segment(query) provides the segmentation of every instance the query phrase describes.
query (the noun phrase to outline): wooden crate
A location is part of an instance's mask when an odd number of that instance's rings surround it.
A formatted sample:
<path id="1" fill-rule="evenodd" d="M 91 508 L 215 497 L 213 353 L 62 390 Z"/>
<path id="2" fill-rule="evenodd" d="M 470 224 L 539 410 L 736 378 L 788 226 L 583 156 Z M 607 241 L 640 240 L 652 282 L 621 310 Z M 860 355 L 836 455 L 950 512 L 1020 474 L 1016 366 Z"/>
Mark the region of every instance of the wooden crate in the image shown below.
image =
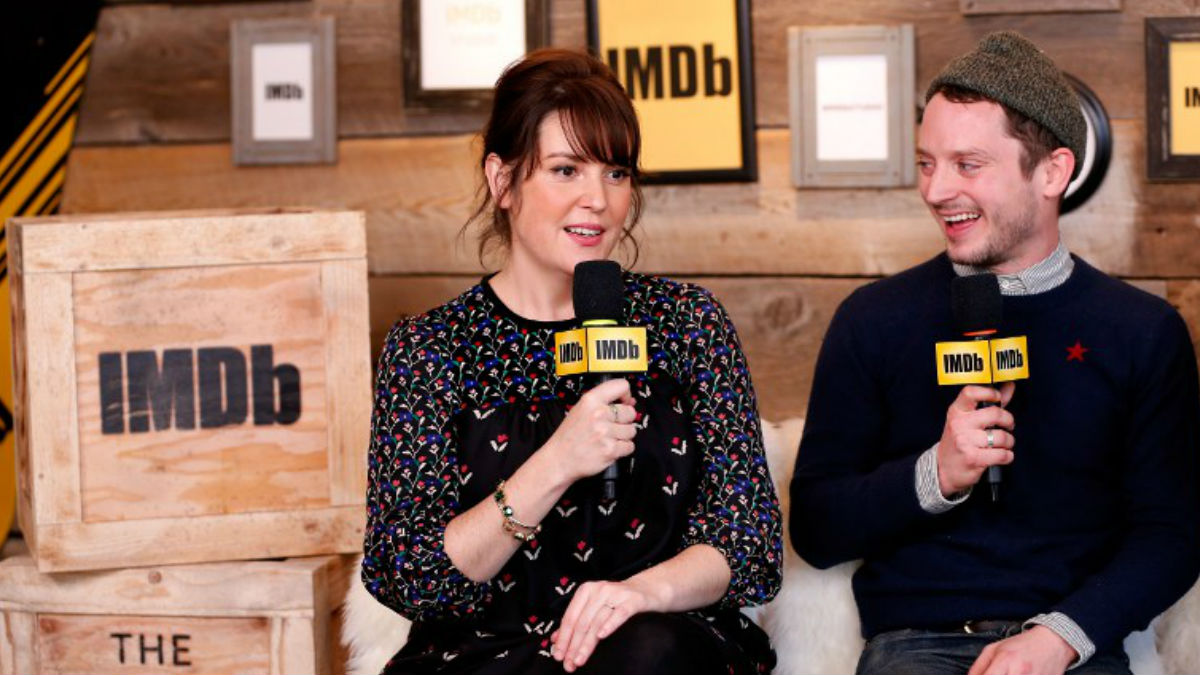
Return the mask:
<path id="1" fill-rule="evenodd" d="M 159 214 L 60 217 L 11 220 L 16 419 L 20 524 L 41 571 L 58 571 L 339 553 L 360 550 L 364 518 L 365 462 L 371 401 L 365 232 L 362 213 L 276 212 Z"/>
<path id="2" fill-rule="evenodd" d="M 86 673 L 131 675 L 141 673 L 227 674 L 342 673 L 345 655 L 338 651 L 340 604 L 347 590 L 349 556 L 325 556 L 269 561 L 215 563 L 52 574 L 39 573 L 31 556 L 22 555 L 0 562 L 0 675 L 31 673 Z"/>

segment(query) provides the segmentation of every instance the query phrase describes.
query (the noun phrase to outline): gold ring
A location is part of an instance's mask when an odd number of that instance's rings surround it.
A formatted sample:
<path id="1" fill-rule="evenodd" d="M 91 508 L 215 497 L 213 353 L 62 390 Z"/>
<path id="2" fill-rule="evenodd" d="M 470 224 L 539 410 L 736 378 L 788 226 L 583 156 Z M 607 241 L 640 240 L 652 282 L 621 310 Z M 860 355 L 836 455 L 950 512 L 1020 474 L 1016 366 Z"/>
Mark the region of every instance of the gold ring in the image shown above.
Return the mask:
<path id="1" fill-rule="evenodd" d="M 612 414 L 613 422 L 615 423 L 619 421 L 619 417 L 618 406 L 616 403 L 612 403 L 609 405 Z"/>

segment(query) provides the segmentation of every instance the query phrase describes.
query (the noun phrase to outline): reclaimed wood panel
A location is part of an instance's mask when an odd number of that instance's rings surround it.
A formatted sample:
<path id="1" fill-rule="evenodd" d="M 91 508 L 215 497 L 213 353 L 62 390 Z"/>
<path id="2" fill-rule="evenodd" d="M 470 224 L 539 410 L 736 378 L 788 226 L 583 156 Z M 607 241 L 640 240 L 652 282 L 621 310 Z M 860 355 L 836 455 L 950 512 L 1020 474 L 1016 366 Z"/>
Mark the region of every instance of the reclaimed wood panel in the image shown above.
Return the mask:
<path id="1" fill-rule="evenodd" d="M 472 236 L 459 237 L 460 224 L 471 211 L 475 161 L 470 136 L 342 141 L 338 165 L 277 168 L 234 168 L 227 145 L 79 148 L 71 154 L 62 209 L 70 213 L 142 210 L 292 206 L 356 209 L 366 211 L 369 267 L 371 274 L 475 274 L 481 271 Z M 699 275 L 771 274 L 776 275 L 867 276 L 895 273 L 931 256 L 943 247 L 940 233 L 914 188 L 797 190 L 790 186 L 788 132 L 781 130 L 759 130 L 759 183 L 657 186 L 646 189 L 646 214 L 639 233 L 642 244 L 637 270 L 659 273 Z M 1062 221 L 1067 246 L 1104 270 L 1120 276 L 1178 278 L 1196 276 L 1200 270 L 1200 184 L 1151 184 L 1144 181 L 1144 124 L 1135 120 L 1117 120 L 1114 124 L 1114 154 L 1108 177 L 1092 200 Z"/>
<path id="2" fill-rule="evenodd" d="M 973 48 L 977 41 L 992 30 L 1016 29 L 1040 46 L 1061 68 L 1083 79 L 1097 94 L 1112 117 L 1126 119 L 1141 118 L 1144 114 L 1144 66 L 1143 19 L 1148 16 L 1189 16 L 1200 12 L 1193 0 L 1141 0 L 1127 3 L 1124 11 L 1104 13 L 1011 14 L 980 16 L 962 16 L 958 0 L 929 0 L 917 3 L 900 0 L 865 0 L 857 2 L 832 2 L 806 3 L 787 0 L 754 1 L 754 26 L 757 117 L 760 126 L 779 126 L 787 124 L 786 49 L 786 26 L 793 25 L 893 24 L 913 23 L 916 29 L 918 101 L 923 101 L 924 88 L 949 60 Z"/>
<path id="3" fill-rule="evenodd" d="M 463 132 L 479 130 L 485 118 L 479 113 L 405 111 L 400 41 L 401 29 L 400 0 L 312 0 L 308 2 L 247 2 L 227 4 L 137 4 L 104 7 L 100 15 L 76 144 L 227 141 L 230 137 L 231 115 L 229 33 L 232 20 L 332 16 L 336 19 L 337 104 L 338 134 L 345 137 Z M 552 0 L 552 44 L 582 46 L 585 42 L 583 0 Z"/>
<path id="4" fill-rule="evenodd" d="M 229 4 L 146 4 L 107 6 L 101 13 L 77 138 L 78 144 L 226 141 L 230 134 L 229 25 L 233 19 L 330 15 L 337 19 L 338 115 L 340 137 L 475 132 L 481 125 L 481 116 L 461 113 L 421 113 L 403 110 L 399 0 L 313 0 L 309 2 L 252 2 Z M 1096 91 L 1113 118 L 1134 119 L 1144 116 L 1143 19 L 1148 16 L 1187 16 L 1200 14 L 1195 0 L 1143 0 L 1127 3 L 1124 11 L 1094 14 L 1061 13 L 963 16 L 957 0 L 864 0 L 857 2 L 795 2 L 791 0 L 755 0 L 752 6 L 757 119 L 758 126 L 787 126 L 787 26 L 913 23 L 917 29 L 917 94 L 948 60 L 972 48 L 979 38 L 992 30 L 1017 29 L 1035 41 L 1066 70 L 1080 77 Z M 552 43 L 561 46 L 585 46 L 585 0 L 553 0 L 551 5 Z"/>

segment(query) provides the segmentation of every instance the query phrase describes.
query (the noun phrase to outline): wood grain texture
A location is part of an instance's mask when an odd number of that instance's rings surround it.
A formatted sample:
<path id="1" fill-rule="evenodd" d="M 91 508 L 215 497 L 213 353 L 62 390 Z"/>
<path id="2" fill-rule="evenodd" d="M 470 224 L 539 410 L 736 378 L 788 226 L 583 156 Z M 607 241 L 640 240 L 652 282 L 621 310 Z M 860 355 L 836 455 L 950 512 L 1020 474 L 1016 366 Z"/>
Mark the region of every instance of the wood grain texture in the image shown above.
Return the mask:
<path id="1" fill-rule="evenodd" d="M 481 271 L 471 236 L 457 237 L 462 223 L 469 213 L 474 189 L 472 142 L 468 136 L 342 141 L 338 166 L 239 170 L 229 165 L 229 148 L 223 145 L 78 149 L 71 155 L 63 209 L 71 213 L 162 209 L 263 207 L 289 204 L 366 211 L 369 267 L 372 274 L 475 274 Z M 748 184 L 680 185 L 646 188 L 646 214 L 638 234 L 642 242 L 638 270 L 669 274 L 871 276 L 896 273 L 942 250 L 941 236 L 915 189 L 796 190 L 790 186 L 788 133 L 764 129 L 758 133 L 760 182 Z M 1120 276 L 1178 278 L 1194 277 L 1200 271 L 1199 184 L 1148 184 L 1144 180 L 1144 127 L 1139 121 L 1117 120 L 1114 124 L 1114 154 L 1109 174 L 1093 199 L 1061 221 L 1067 246 L 1104 270 Z"/>
<path id="2" fill-rule="evenodd" d="M 961 12 L 966 15 L 983 14 L 1027 13 L 1121 11 L 1122 0 L 959 0 Z"/>
<path id="3" fill-rule="evenodd" d="M 50 572 L 108 569 L 125 566 L 136 560 L 140 564 L 176 564 L 212 561 L 348 553 L 361 551 L 366 514 L 362 505 L 303 510 L 92 523 L 64 523 L 39 526 L 37 557 L 39 571 Z"/>
<path id="4" fill-rule="evenodd" d="M 30 487 L 31 511 L 25 514 L 22 523 L 23 530 L 31 519 L 38 524 L 78 521 L 81 515 L 78 427 L 77 411 L 74 405 L 76 398 L 74 339 L 74 323 L 67 319 L 73 315 L 71 277 L 65 274 L 46 275 L 33 283 L 22 283 L 24 297 L 20 305 L 24 312 L 21 322 L 30 336 L 16 342 L 20 351 L 14 351 L 13 360 L 22 360 L 28 377 L 24 383 L 27 393 L 18 393 L 19 399 L 28 403 L 28 408 L 15 410 L 15 422 L 26 430 L 17 438 L 27 445 L 19 455 L 28 461 L 18 469 L 26 475 L 25 481 Z M 15 228 L 15 244 L 23 249 L 20 228 Z"/>
<path id="5" fill-rule="evenodd" d="M 26 553 L 4 560 L 0 567 L 0 608 L 23 611 L 83 614 L 123 614 L 195 617 L 214 616 L 311 615 L 314 610 L 314 579 L 323 579 L 325 585 L 318 588 L 326 599 L 346 583 L 338 577 L 347 564 L 348 556 L 321 556 L 273 561 L 221 562 L 116 569 L 94 572 L 41 573 L 33 558 Z"/>
<path id="6" fill-rule="evenodd" d="M 337 23 L 338 126 L 342 138 L 390 135 L 464 133 L 478 130 L 483 120 L 479 114 L 414 112 L 403 109 L 399 0 L 313 0 L 309 2 L 251 2 L 231 4 L 144 4 L 109 6 L 102 10 L 76 142 L 82 144 L 228 141 L 230 132 L 229 23 L 238 18 L 333 16 Z M 756 0 L 752 3 L 757 122 L 760 127 L 787 126 L 787 26 L 800 25 L 914 24 L 917 31 L 917 100 L 927 84 L 948 60 L 968 50 L 988 31 L 1017 29 L 1036 42 L 1067 71 L 1079 76 L 1093 88 L 1114 118 L 1142 119 L 1144 78 L 1142 24 L 1146 16 L 1188 16 L 1200 13 L 1194 0 L 1141 0 L 1126 3 L 1122 12 L 1011 14 L 963 16 L 958 0 L 863 0 L 859 2 L 795 2 L 791 0 Z M 553 0 L 551 7 L 552 45 L 581 47 L 586 44 L 584 0 Z"/>
<path id="7" fill-rule="evenodd" d="M 312 0 L 308 2 L 247 2 L 227 4 L 141 4 L 104 7 L 100 15 L 77 144 L 227 141 L 231 134 L 230 55 L 229 25 L 236 19 L 332 16 L 336 21 L 337 105 L 338 134 L 343 137 L 475 132 L 485 121 L 480 113 L 425 113 L 405 110 L 402 81 L 400 0 Z M 585 45 L 583 0 L 553 0 L 551 8 L 551 43 L 564 46 Z"/>
<path id="8" fill-rule="evenodd" d="M 80 427 L 78 451 L 84 522 L 91 522 L 317 508 L 331 504 L 328 435 L 340 428 L 327 409 L 329 371 L 326 350 L 325 296 L 322 287 L 322 262 L 300 262 L 288 264 L 230 265 L 75 273 L 74 278 L 75 359 Z M 104 431 L 101 420 L 103 404 L 99 354 L 147 351 L 155 354 L 155 367 L 167 371 L 164 349 L 187 350 L 189 408 L 176 397 L 164 429 L 144 411 L 149 432 L 134 431 L 133 393 L 121 411 L 121 432 Z M 272 370 L 291 365 L 299 374 L 299 417 L 292 423 L 259 422 L 255 404 L 264 396 L 273 412 L 282 408 L 273 373 L 267 377 L 271 388 L 263 392 L 252 371 L 251 346 L 268 344 L 272 350 Z M 222 365 L 215 387 L 205 385 L 199 349 L 232 347 L 241 363 L 241 373 Z M 225 411 L 242 405 L 243 420 L 204 429 L 206 410 Z M 134 379 L 126 356 L 121 383 L 132 391 Z M 348 345 L 342 345 L 348 359 L 353 355 Z"/>
<path id="9" fill-rule="evenodd" d="M 23 675 L 37 672 L 36 655 L 31 649 L 18 649 L 19 646 L 33 644 L 35 633 L 35 615 L 18 611 L 0 611 L 0 648 L 0 671 L 0 675 Z"/>
<path id="10" fill-rule="evenodd" d="M 38 656 L 37 672 L 49 675 L 68 675 L 85 672 L 101 675 L 127 675 L 179 671 L 197 675 L 218 675 L 235 672 L 250 675 L 269 675 L 272 655 L 269 649 L 271 622 L 265 618 L 200 618 L 132 616 L 84 616 L 65 614 L 42 614 L 37 617 L 36 652 Z M 304 651 L 304 646 L 297 646 L 296 651 Z"/>
<path id="11" fill-rule="evenodd" d="M 100 572 L 41 574 L 29 554 L 21 553 L 0 563 L 0 668 L 0 673 L 129 673 L 152 672 L 220 673 L 341 673 L 343 662 L 333 662 L 330 657 L 340 624 L 338 607 L 348 588 L 352 556 L 324 556 L 273 561 L 230 562 L 123 569 Z"/>
<path id="12" fill-rule="evenodd" d="M 361 213 L 267 213 L 206 215 L 107 216 L 12 221 L 18 372 L 22 527 L 45 569 L 83 569 L 163 562 L 187 562 L 353 551 L 360 547 L 366 432 L 370 406 L 365 234 Z M 116 354 L 118 367 L 103 380 L 116 383 L 116 394 L 102 394 L 101 353 Z M 145 377 L 132 378 L 129 353 L 151 353 Z M 327 379 L 330 371 L 339 373 L 336 407 L 328 405 Z M 113 406 L 120 408 L 115 427 L 101 419 Z M 205 349 L 224 349 L 219 362 L 205 361 Z M 158 401 L 135 405 L 135 390 Z M 166 349 L 176 358 L 167 376 Z M 299 406 L 285 409 L 285 394 Z"/>
<path id="13" fill-rule="evenodd" d="M 207 212 L 136 214 L 106 214 L 82 219 L 65 216 L 12 219 L 19 228 L 24 246 L 20 268 L 24 274 L 112 270 L 137 270 L 191 266 L 349 259 L 362 257 L 366 249 L 361 214 L 349 212 L 315 212 L 308 210 L 261 209 L 256 211 L 235 212 L 231 210 Z"/>
<path id="14" fill-rule="evenodd" d="M 366 467 L 364 450 L 369 444 L 369 427 L 372 404 L 370 397 L 371 385 L 367 275 L 366 261 L 361 260 L 329 262 L 321 264 L 321 290 L 323 297 L 324 360 L 329 377 L 326 418 L 333 423 L 328 425 L 326 442 L 330 493 L 330 503 L 337 505 L 360 504 L 366 492 Z"/>

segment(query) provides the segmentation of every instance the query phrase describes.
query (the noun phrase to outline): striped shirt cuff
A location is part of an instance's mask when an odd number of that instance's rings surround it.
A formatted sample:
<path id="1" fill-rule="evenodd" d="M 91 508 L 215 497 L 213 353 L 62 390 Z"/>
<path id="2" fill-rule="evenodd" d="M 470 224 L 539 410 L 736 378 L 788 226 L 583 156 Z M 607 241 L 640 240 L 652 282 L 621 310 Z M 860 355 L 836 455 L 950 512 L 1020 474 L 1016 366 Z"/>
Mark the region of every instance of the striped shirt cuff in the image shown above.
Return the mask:
<path id="1" fill-rule="evenodd" d="M 1053 631 L 1078 653 L 1078 658 L 1069 666 L 1068 670 L 1084 664 L 1095 654 L 1096 647 L 1079 625 L 1066 615 L 1061 612 L 1052 612 L 1037 615 L 1025 622 L 1024 627 L 1027 628 L 1032 625 L 1043 625 Z"/>
<path id="2" fill-rule="evenodd" d="M 915 471 L 916 489 L 919 502 L 922 509 L 928 513 L 935 514 L 945 513 L 966 500 L 971 494 L 970 488 L 950 498 L 943 496 L 941 492 L 937 464 L 937 446 L 935 445 L 923 452 L 917 461 Z"/>

